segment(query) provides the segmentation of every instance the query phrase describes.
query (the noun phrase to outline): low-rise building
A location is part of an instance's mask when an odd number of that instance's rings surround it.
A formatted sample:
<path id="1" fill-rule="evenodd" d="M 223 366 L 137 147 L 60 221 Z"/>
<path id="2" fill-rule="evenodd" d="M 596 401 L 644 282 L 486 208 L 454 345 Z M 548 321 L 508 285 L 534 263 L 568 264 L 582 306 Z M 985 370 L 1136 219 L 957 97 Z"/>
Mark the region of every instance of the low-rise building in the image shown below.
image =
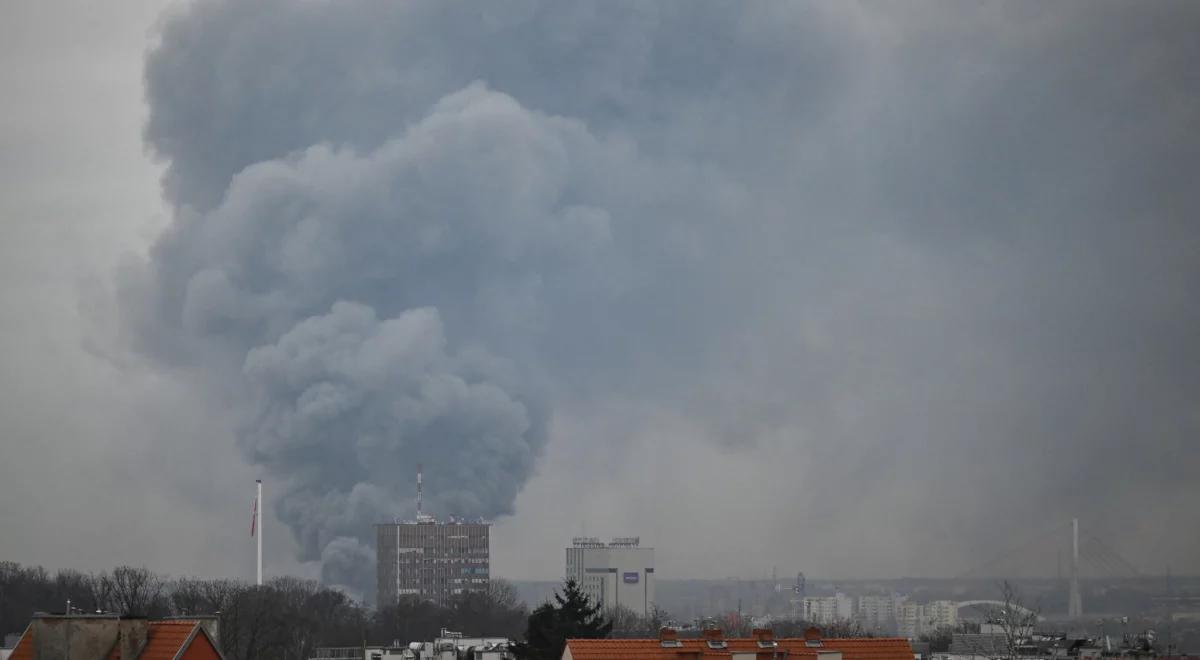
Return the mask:
<path id="1" fill-rule="evenodd" d="M 725 638 L 720 630 L 706 630 L 698 639 L 683 639 L 673 629 L 662 629 L 659 639 L 569 639 L 562 655 L 562 660 L 656 660 L 680 660 L 684 658 L 728 658 L 732 660 L 775 660 L 782 657 L 806 660 L 914 660 L 913 651 L 907 640 L 899 638 L 856 638 L 822 639 L 819 629 L 808 630 L 803 638 L 775 638 L 771 630 L 757 628 L 749 638 Z"/>
<path id="2" fill-rule="evenodd" d="M 430 642 L 414 642 L 389 646 L 328 647 L 316 649 L 310 660 L 512 660 L 516 657 L 512 651 L 513 642 L 507 638 L 497 637 L 464 637 L 459 633 L 443 630 L 441 636 Z"/>

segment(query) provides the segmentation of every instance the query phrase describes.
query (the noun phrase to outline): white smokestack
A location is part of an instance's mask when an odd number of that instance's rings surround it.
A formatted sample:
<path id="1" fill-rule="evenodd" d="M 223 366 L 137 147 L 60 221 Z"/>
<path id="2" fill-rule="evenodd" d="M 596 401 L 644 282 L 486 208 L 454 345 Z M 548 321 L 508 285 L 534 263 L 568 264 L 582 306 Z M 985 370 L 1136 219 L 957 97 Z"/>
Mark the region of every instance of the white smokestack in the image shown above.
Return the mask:
<path id="1" fill-rule="evenodd" d="M 1068 616 L 1072 618 L 1078 618 L 1082 616 L 1082 601 L 1079 583 L 1078 569 L 1079 553 L 1079 533 L 1078 518 L 1073 518 L 1072 523 L 1072 558 L 1068 602 Z"/>

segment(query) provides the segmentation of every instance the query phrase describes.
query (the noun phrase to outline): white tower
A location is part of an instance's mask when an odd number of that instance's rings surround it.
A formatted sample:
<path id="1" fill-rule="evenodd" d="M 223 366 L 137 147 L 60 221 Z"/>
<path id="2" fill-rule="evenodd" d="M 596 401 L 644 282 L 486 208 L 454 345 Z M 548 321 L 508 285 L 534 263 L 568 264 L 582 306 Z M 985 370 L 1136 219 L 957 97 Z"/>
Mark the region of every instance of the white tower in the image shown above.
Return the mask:
<path id="1" fill-rule="evenodd" d="M 1069 589 L 1068 608 L 1068 616 L 1072 618 L 1078 618 L 1082 617 L 1082 604 L 1078 576 L 1079 547 L 1078 526 L 1078 518 L 1072 519 L 1072 558 Z"/>

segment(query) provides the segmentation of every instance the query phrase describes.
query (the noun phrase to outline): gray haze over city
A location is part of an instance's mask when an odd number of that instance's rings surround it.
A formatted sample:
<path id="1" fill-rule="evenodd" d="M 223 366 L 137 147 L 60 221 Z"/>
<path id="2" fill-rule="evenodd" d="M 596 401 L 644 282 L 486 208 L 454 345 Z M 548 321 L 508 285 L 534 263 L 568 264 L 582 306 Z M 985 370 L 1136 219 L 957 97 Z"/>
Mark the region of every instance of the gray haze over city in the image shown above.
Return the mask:
<path id="1" fill-rule="evenodd" d="M 361 593 L 374 581 L 374 524 L 414 515 L 414 470 L 423 463 L 428 512 L 493 520 L 492 575 L 520 579 L 561 578 L 563 546 L 575 535 L 637 535 L 656 548 L 659 577 L 763 576 L 773 568 L 829 577 L 959 576 L 1002 547 L 1074 517 L 1145 572 L 1200 573 L 1200 54 L 1200 4 L 1185 2 L 840 3 L 214 1 L 170 4 L 15 1 L 0 8 L 0 219 L 0 559 L 94 570 L 125 562 L 175 574 L 252 576 L 255 562 L 248 529 L 255 477 L 267 484 L 266 571 L 316 577 Z"/>

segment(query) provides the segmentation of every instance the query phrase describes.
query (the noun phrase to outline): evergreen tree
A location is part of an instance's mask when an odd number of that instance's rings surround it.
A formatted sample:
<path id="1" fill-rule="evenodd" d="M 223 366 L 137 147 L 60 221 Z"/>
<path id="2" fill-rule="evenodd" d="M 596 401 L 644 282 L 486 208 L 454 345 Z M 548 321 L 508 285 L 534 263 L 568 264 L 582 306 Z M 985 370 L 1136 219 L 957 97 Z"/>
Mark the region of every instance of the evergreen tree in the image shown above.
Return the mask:
<path id="1" fill-rule="evenodd" d="M 567 639 L 597 639 L 607 637 L 612 629 L 612 623 L 604 620 L 600 613 L 600 605 L 592 603 L 574 580 L 567 580 L 561 592 L 554 595 L 557 605 L 548 602 L 537 608 L 529 617 L 525 644 L 517 649 L 520 657 L 532 660 L 557 660 L 561 658 Z"/>

